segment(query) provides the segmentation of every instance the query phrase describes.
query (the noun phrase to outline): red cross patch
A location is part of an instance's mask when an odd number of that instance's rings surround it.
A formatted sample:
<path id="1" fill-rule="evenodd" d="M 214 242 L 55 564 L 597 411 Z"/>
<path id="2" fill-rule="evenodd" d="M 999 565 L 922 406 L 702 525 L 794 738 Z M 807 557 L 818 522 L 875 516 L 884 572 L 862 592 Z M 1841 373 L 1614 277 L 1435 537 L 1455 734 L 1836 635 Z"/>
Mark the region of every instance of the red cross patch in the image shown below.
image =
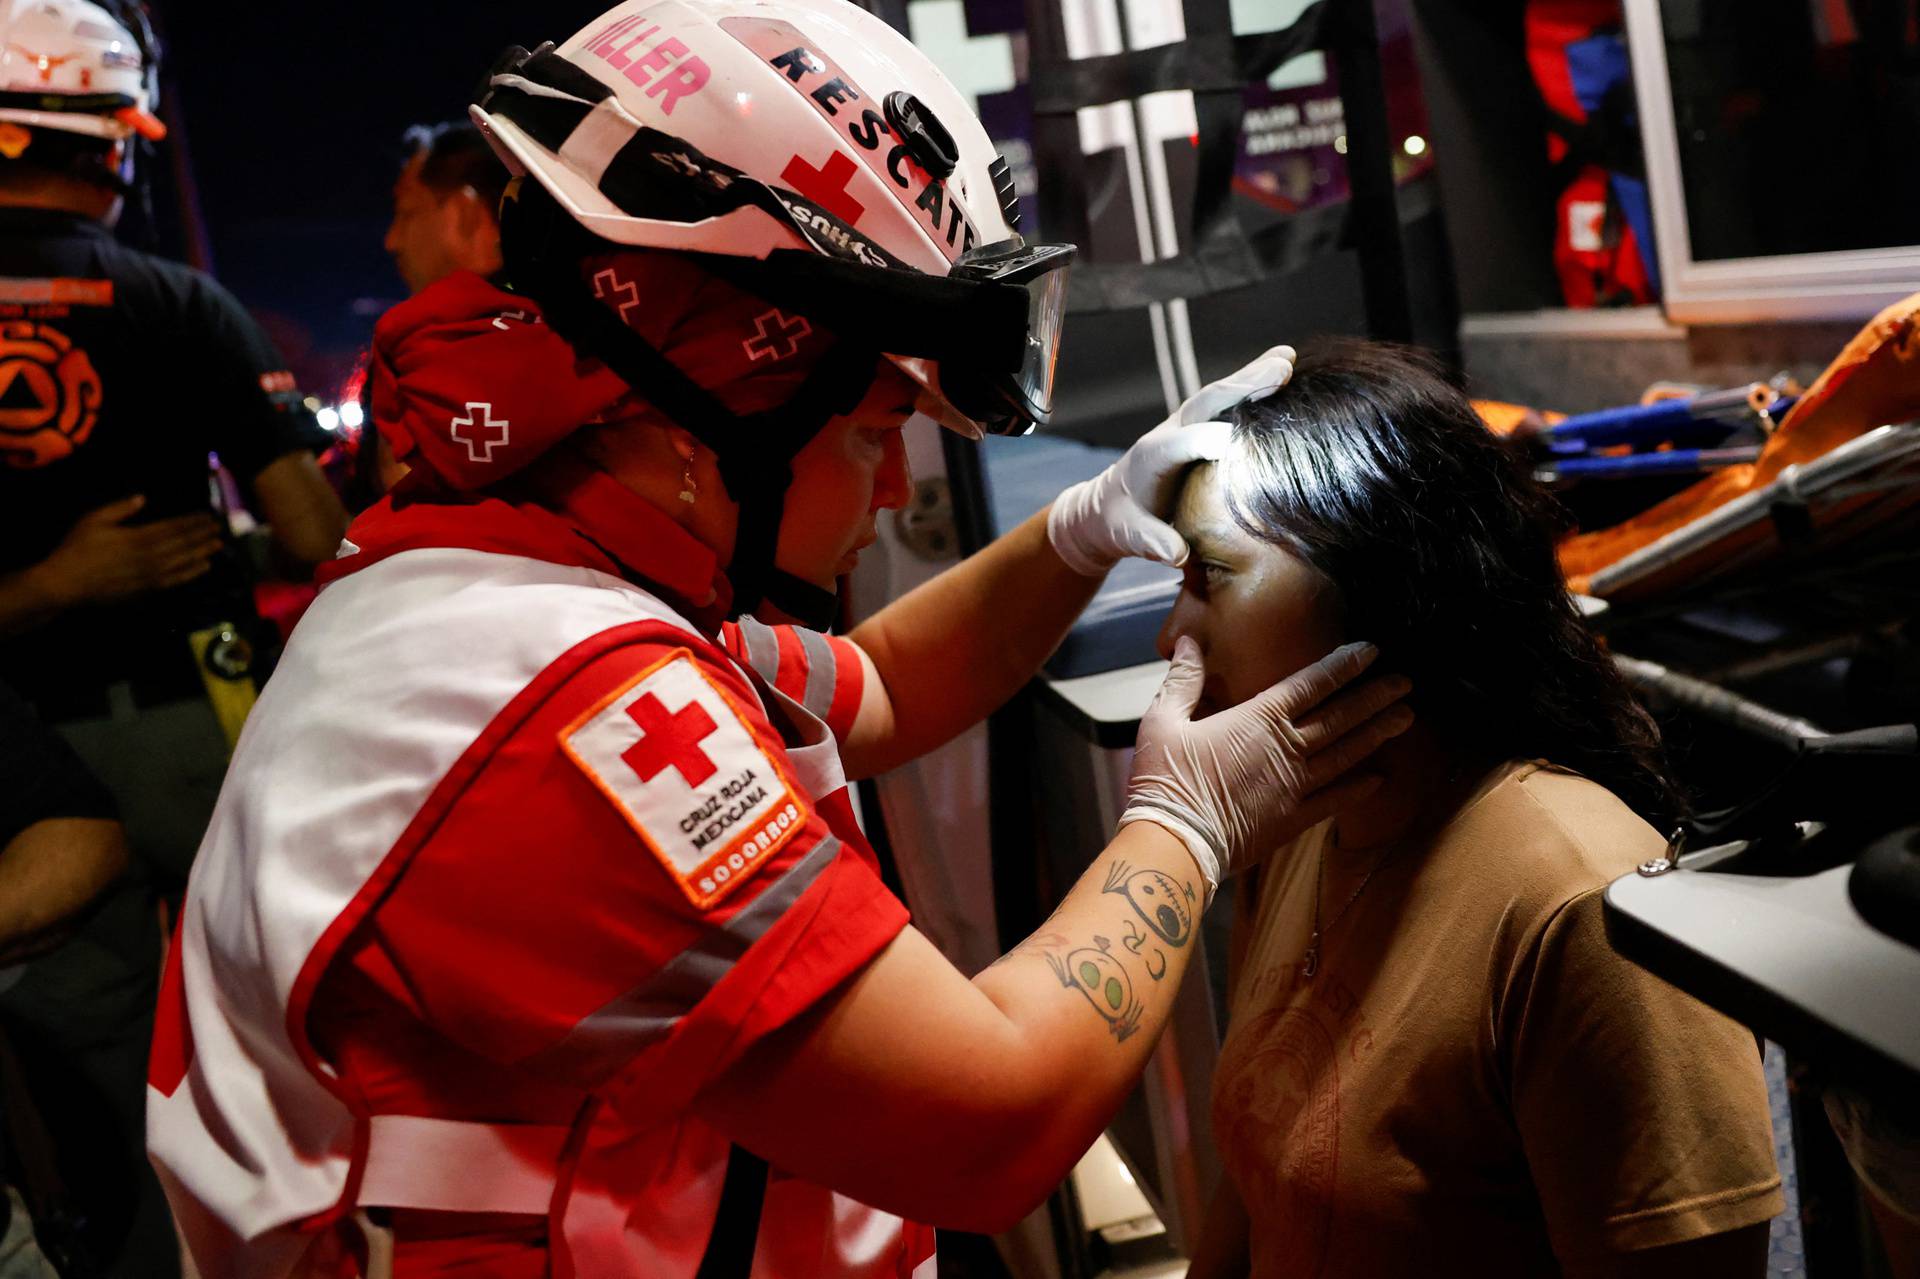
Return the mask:
<path id="1" fill-rule="evenodd" d="M 812 810 L 783 763 L 762 746 L 731 699 L 703 673 L 688 650 L 678 649 L 615 689 L 560 733 L 562 749 L 621 813 L 693 904 L 703 909 L 712 908 L 753 875 L 806 825 Z"/>

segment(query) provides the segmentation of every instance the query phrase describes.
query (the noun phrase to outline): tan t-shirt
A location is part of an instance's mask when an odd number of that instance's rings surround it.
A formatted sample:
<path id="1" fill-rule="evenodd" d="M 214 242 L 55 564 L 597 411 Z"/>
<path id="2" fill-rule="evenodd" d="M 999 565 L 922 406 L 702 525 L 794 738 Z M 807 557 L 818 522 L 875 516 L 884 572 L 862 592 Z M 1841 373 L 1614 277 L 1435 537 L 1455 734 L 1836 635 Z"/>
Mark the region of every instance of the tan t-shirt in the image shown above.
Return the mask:
<path id="1" fill-rule="evenodd" d="M 1604 934 L 1600 897 L 1605 884 L 1662 850 L 1662 838 L 1605 789 L 1569 772 L 1516 763 L 1491 774 L 1452 821 L 1425 844 L 1390 853 L 1364 891 L 1324 933 L 1317 975 L 1300 975 L 1314 910 L 1316 861 L 1328 831 L 1319 827 L 1268 863 L 1212 1097 L 1215 1136 L 1248 1212 L 1253 1275 L 1275 1279 L 1467 1274 L 1482 1278 L 1582 1273 L 1582 1260 L 1704 1236 L 1767 1220 L 1783 1209 L 1759 1053 L 1752 1034 L 1613 952 Z M 1327 849 L 1321 919 L 1338 915 L 1374 863 L 1373 855 Z"/>

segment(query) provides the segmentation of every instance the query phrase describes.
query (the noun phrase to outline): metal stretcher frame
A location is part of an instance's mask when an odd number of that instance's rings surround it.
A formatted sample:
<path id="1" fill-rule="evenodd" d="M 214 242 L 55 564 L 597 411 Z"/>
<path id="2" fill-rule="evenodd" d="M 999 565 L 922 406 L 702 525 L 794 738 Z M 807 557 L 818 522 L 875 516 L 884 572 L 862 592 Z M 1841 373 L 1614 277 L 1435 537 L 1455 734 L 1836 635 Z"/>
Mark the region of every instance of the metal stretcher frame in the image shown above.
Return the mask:
<path id="1" fill-rule="evenodd" d="M 1726 547 L 1735 538 L 1774 518 L 1780 508 L 1826 507 L 1838 515 L 1840 505 L 1905 489 L 1920 489 L 1920 422 L 1879 427 L 1834 449 L 1811 462 L 1790 465 L 1769 485 L 1737 498 L 1591 575 L 1590 592 L 1605 598 L 1697 556 Z M 1708 571 L 1725 566 L 1716 562 Z"/>

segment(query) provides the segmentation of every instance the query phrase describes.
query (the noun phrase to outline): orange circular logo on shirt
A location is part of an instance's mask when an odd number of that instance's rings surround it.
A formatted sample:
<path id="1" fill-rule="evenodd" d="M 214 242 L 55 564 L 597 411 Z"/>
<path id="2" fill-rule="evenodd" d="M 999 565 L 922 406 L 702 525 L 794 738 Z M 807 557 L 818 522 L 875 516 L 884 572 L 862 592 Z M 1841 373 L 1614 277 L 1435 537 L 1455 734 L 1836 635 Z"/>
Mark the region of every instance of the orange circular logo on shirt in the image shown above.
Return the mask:
<path id="1" fill-rule="evenodd" d="M 101 382 L 86 352 L 53 327 L 30 321 L 0 322 L 0 451 L 13 468 L 39 468 L 71 455 L 88 438 L 96 424 L 103 395 Z"/>

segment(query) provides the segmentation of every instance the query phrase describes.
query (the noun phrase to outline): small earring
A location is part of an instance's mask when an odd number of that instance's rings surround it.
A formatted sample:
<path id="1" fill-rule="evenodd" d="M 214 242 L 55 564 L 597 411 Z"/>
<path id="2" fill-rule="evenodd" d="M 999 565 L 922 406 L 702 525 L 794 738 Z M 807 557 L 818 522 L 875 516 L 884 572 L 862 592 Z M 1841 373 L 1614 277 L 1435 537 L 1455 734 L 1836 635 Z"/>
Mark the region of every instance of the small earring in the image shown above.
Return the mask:
<path id="1" fill-rule="evenodd" d="M 692 458 L 688 456 L 682 478 L 682 489 L 678 495 L 679 501 L 690 504 L 697 500 L 697 491 L 692 473 Z"/>

